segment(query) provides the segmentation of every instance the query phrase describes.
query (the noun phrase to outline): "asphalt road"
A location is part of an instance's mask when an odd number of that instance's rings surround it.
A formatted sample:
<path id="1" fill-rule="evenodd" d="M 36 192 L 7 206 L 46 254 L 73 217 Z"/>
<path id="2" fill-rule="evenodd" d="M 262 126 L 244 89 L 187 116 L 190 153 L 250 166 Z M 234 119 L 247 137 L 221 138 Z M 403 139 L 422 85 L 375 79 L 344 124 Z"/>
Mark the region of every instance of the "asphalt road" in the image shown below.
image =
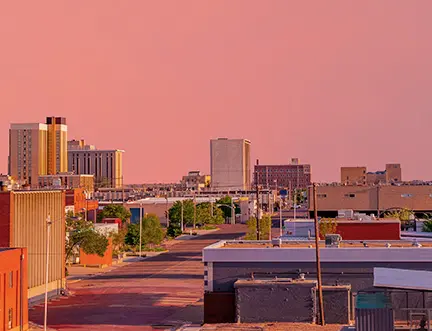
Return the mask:
<path id="1" fill-rule="evenodd" d="M 48 325 L 54 329 L 71 331 L 86 330 L 148 330 L 157 328 L 166 329 L 188 323 L 197 324 L 202 323 L 203 313 L 203 265 L 201 261 L 203 248 L 220 240 L 239 238 L 245 231 L 245 225 L 222 225 L 222 230 L 183 241 L 171 247 L 169 252 L 154 257 L 124 265 L 111 271 L 70 285 L 69 289 L 74 293 L 70 297 L 50 302 L 48 316 Z M 29 319 L 38 324 L 43 324 L 43 305 L 36 307 L 29 312 Z"/>

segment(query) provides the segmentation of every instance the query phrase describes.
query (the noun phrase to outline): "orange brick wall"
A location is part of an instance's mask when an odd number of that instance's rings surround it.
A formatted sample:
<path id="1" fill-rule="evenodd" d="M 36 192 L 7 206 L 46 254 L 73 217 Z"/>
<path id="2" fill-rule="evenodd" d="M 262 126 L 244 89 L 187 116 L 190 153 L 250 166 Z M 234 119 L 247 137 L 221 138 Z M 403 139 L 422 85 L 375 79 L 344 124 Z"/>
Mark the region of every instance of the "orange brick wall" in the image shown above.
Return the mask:
<path id="1" fill-rule="evenodd" d="M 9 330 L 8 324 L 9 320 L 9 310 L 12 309 L 12 328 L 16 328 L 20 326 L 21 318 L 21 309 L 23 313 L 23 326 L 25 331 L 27 329 L 28 321 L 28 306 L 27 289 L 28 285 L 27 274 L 27 252 L 26 248 L 19 248 L 15 249 L 0 251 L 0 325 L 0 331 Z M 20 273 L 20 259 L 22 253 L 24 257 L 21 274 Z M 20 276 L 22 275 L 22 307 L 20 306 L 21 302 L 20 298 L 21 292 Z M 10 277 L 12 271 L 12 283 L 10 283 Z"/>
<path id="2" fill-rule="evenodd" d="M 9 192 L 0 192 L 0 247 L 10 247 L 12 229 L 11 214 L 13 211 L 12 205 L 13 201 Z"/>
<path id="3" fill-rule="evenodd" d="M 108 266 L 112 265 L 112 255 L 113 251 L 112 242 L 110 238 L 109 240 L 109 244 L 104 256 L 102 257 L 101 257 L 96 254 L 87 254 L 80 250 L 80 264 L 85 265 L 108 265 Z"/>

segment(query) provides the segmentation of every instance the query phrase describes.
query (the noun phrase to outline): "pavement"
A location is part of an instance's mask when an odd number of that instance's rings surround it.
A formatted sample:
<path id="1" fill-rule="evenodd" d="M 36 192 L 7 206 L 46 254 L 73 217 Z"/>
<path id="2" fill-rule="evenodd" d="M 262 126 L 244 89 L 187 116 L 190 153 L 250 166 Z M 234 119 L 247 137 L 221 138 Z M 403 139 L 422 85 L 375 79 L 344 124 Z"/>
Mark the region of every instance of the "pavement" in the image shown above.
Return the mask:
<path id="1" fill-rule="evenodd" d="M 203 265 L 201 261 L 203 248 L 220 240 L 234 239 L 243 235 L 246 230 L 245 225 L 237 224 L 235 225 L 222 225 L 219 231 L 201 235 L 169 245 L 169 252 L 144 259 L 137 259 L 112 267 L 108 270 L 101 269 L 87 277 L 82 275 L 82 281 L 69 282 L 68 287 L 71 295 L 50 301 L 48 311 L 48 326 L 54 329 L 71 331 L 88 330 L 173 330 L 189 324 L 189 328 L 197 328 L 201 325 L 203 316 Z M 31 308 L 29 312 L 29 320 L 39 325 L 43 324 L 43 304 Z"/>

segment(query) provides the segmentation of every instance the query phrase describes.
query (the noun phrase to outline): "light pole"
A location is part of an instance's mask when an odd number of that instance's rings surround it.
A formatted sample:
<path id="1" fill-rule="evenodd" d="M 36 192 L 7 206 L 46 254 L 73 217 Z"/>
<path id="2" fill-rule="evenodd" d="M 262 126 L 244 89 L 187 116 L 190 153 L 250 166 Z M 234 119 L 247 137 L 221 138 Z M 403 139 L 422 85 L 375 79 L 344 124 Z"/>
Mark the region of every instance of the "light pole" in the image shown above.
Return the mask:
<path id="1" fill-rule="evenodd" d="M 50 244 L 49 246 L 50 238 L 50 229 L 52 222 L 50 216 L 49 214 L 46 220 L 47 228 L 46 253 L 46 265 L 45 286 L 45 298 L 44 319 L 44 331 L 47 331 L 47 323 L 48 303 L 48 293 L 49 273 L 49 252 Z"/>
<path id="2" fill-rule="evenodd" d="M 181 230 L 183 234 L 184 228 L 184 214 L 183 216 L 184 211 L 183 200 L 181 200 Z"/>
<path id="3" fill-rule="evenodd" d="M 235 223 L 235 215 L 234 200 L 232 196 L 231 201 L 231 224 L 234 225 Z"/>
<path id="4" fill-rule="evenodd" d="M 139 222 L 140 226 L 139 243 L 139 257 L 142 257 L 142 210 L 143 212 L 142 207 L 142 201 L 140 204 L 140 224 Z"/>
<path id="5" fill-rule="evenodd" d="M 167 229 L 169 226 L 169 217 L 168 202 L 168 195 L 165 196 L 166 202 L 166 209 L 167 225 Z"/>

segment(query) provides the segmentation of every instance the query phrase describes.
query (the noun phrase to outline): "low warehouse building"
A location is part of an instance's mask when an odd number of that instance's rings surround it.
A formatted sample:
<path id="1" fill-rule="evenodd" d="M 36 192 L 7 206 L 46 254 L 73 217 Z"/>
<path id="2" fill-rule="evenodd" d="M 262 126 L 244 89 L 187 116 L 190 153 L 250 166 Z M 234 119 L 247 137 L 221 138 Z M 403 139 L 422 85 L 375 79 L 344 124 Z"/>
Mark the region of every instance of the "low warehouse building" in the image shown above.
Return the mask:
<path id="1" fill-rule="evenodd" d="M 257 300 L 265 301 L 263 297 L 259 298 L 252 296 L 249 302 L 242 300 L 242 293 L 238 293 L 239 289 L 247 284 L 256 288 L 264 286 L 257 281 L 267 280 L 266 286 L 272 288 L 267 294 L 273 296 L 276 305 L 280 297 L 277 288 L 278 281 L 285 281 L 299 283 L 298 279 L 303 279 L 313 290 L 316 277 L 316 266 L 315 245 L 313 241 L 301 240 L 282 242 L 281 246 L 275 247 L 268 241 L 223 241 L 207 247 L 203 251 L 205 293 L 204 298 L 204 318 L 206 323 L 230 323 L 243 320 L 251 320 L 251 316 L 247 313 Z M 351 311 L 350 303 L 343 300 L 351 292 L 354 296 L 358 291 L 373 287 L 374 277 L 374 267 L 393 268 L 412 270 L 427 270 L 432 271 L 432 242 L 423 242 L 414 244 L 410 241 L 398 240 L 395 241 L 373 241 L 367 242 L 349 241 L 342 241 L 339 247 L 327 247 L 323 241 L 320 244 L 321 263 L 323 284 L 331 291 L 339 291 L 337 295 L 328 295 L 329 301 L 324 296 L 325 306 L 332 307 L 331 300 L 337 300 L 338 307 Z M 329 320 L 337 321 L 344 317 L 335 312 L 330 313 Z M 277 322 L 283 320 L 269 314 L 267 322 Z M 303 297 L 305 302 L 315 302 L 313 294 L 310 298 Z M 270 307 L 262 307 L 262 313 L 271 311 Z M 274 283 L 269 286 L 269 279 Z M 291 314 L 288 310 L 283 314 Z M 287 292 L 287 300 L 290 300 Z M 313 315 L 309 321 L 313 321 Z M 306 310 L 301 313 L 306 314 Z"/>

